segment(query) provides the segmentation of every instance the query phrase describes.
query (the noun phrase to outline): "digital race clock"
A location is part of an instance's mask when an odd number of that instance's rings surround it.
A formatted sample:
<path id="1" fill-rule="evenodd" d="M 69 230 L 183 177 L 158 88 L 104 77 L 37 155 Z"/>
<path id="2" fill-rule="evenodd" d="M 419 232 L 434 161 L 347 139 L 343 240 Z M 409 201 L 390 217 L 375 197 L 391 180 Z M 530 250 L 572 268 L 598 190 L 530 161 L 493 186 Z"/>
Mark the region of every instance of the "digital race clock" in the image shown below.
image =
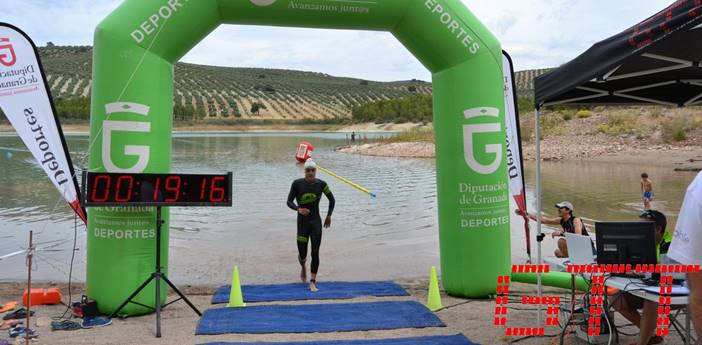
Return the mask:
<path id="1" fill-rule="evenodd" d="M 89 172 L 83 171 L 82 192 L 85 206 L 232 206 L 232 173 L 222 174 L 161 174 L 139 173 L 111 173 Z"/>

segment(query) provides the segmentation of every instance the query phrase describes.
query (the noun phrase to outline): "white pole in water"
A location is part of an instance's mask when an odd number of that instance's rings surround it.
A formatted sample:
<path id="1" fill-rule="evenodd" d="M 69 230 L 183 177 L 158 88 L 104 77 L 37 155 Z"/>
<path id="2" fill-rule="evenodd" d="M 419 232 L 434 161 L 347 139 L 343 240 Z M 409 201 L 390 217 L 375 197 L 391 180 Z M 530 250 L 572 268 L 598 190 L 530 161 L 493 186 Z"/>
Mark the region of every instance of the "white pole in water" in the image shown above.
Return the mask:
<path id="1" fill-rule="evenodd" d="M 542 235 L 542 226 L 541 217 L 542 213 L 541 182 L 541 171 L 540 132 L 540 116 L 539 109 L 538 106 L 535 110 L 535 142 L 536 178 L 536 187 L 537 229 L 537 265 L 542 265 L 542 241 L 540 240 Z M 540 302 L 542 297 L 541 274 L 541 270 L 537 270 L 537 294 Z M 542 314 L 541 304 L 537 303 L 538 312 L 537 327 L 542 328 L 541 320 Z"/>

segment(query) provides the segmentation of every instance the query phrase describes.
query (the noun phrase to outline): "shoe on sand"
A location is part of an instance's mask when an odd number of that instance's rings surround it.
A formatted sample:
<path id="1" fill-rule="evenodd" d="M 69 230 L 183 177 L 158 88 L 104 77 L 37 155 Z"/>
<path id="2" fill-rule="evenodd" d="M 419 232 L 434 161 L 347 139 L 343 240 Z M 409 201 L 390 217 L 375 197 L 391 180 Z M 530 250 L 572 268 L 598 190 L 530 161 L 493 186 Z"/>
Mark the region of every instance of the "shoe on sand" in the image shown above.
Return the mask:
<path id="1" fill-rule="evenodd" d="M 21 338 L 25 338 L 26 336 L 27 329 L 23 326 L 18 326 L 9 330 L 9 335 L 12 339 L 17 337 Z M 34 338 L 38 337 L 38 335 L 35 330 L 29 329 L 29 336 L 30 338 Z"/>
<path id="2" fill-rule="evenodd" d="M 54 321 L 51 323 L 51 327 L 52 331 L 60 330 L 64 330 L 69 331 L 80 329 L 82 328 L 81 324 L 77 322 L 69 320 L 62 320 L 60 321 Z"/>
<path id="3" fill-rule="evenodd" d="M 654 336 L 649 340 L 648 344 L 653 345 L 662 343 L 664 339 L 660 336 Z"/>
<path id="4" fill-rule="evenodd" d="M 3 320 L 21 319 L 25 319 L 27 316 L 27 311 L 25 308 L 21 308 L 11 313 L 7 314 L 3 316 Z M 36 313 L 33 311 L 30 312 L 32 316 Z"/>
<path id="5" fill-rule="evenodd" d="M 3 305 L 0 305 L 0 313 L 2 313 L 10 311 L 15 309 L 18 303 L 17 301 L 10 301 Z"/>
<path id="6" fill-rule="evenodd" d="M 87 329 L 106 326 L 111 324 L 111 319 L 106 317 L 98 316 L 91 318 L 84 318 L 82 324 L 81 322 L 81 327 Z"/>

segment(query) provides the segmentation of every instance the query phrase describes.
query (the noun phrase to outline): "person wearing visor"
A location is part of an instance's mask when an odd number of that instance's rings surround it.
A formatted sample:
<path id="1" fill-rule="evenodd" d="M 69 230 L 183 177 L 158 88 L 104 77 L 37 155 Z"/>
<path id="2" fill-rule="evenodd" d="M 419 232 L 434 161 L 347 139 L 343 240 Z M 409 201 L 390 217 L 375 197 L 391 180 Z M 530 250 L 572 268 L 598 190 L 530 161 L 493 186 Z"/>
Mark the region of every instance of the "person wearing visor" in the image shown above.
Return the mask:
<path id="1" fill-rule="evenodd" d="M 638 327 L 640 330 L 638 345 L 655 344 L 663 343 L 663 338 L 659 336 L 655 336 L 657 317 L 658 303 L 638 297 L 626 292 L 624 292 L 615 296 L 612 302 L 613 307 L 628 320 Z M 657 259 L 660 264 L 660 254 L 666 254 L 671 244 L 672 236 L 666 232 L 667 220 L 664 214 L 655 210 L 648 210 L 640 215 L 639 220 L 644 221 L 655 222 L 655 237 L 657 253 Z M 641 309 L 641 314 L 637 311 Z"/>
<path id="2" fill-rule="evenodd" d="M 557 244 L 557 247 L 554 252 L 554 255 L 559 258 L 568 258 L 568 253 L 567 244 L 564 236 L 566 232 L 582 235 L 589 236 L 585 226 L 580 217 L 575 217 L 573 214 L 573 204 L 567 201 L 563 201 L 554 206 L 558 209 L 559 217 L 557 218 L 551 218 L 541 217 L 541 223 L 549 225 L 560 225 L 562 229 L 552 232 L 552 238 L 559 237 Z M 531 213 L 527 213 L 526 216 L 535 221 L 537 220 L 537 216 Z M 516 210 L 517 214 L 522 215 L 521 210 Z M 593 251 L 594 249 L 594 242 L 593 244 Z"/>
<path id="3" fill-rule="evenodd" d="M 324 228 L 329 228 L 331 224 L 331 217 L 335 203 L 335 199 L 326 182 L 316 178 L 316 163 L 309 158 L 304 164 L 304 178 L 298 179 L 293 182 L 287 199 L 287 204 L 289 208 L 297 212 L 297 245 L 299 254 L 298 259 L 301 266 L 301 272 L 300 277 L 303 282 L 307 282 L 306 259 L 307 259 L 308 243 L 311 242 L 311 260 L 309 287 L 312 292 L 317 292 L 316 278 L 320 262 L 319 256 L 322 234 L 322 223 L 319 210 L 319 204 L 323 193 L 329 201 L 328 211 L 324 223 Z"/>

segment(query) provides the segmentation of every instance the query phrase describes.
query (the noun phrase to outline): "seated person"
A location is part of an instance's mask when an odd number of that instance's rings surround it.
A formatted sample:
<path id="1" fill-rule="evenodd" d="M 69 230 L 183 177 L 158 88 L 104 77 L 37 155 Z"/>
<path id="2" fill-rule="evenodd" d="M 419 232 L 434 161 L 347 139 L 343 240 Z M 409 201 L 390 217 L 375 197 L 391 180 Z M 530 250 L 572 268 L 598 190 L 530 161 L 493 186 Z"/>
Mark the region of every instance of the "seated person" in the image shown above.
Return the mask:
<path id="1" fill-rule="evenodd" d="M 626 292 L 614 296 L 613 307 L 627 319 L 640 329 L 639 345 L 658 344 L 662 342 L 663 338 L 659 336 L 654 336 L 656 327 L 658 303 L 640 298 L 632 295 Z M 667 224 L 667 220 L 664 214 L 655 210 L 649 210 L 640 215 L 641 221 L 652 221 L 656 223 L 655 239 L 657 246 L 657 254 L 658 260 L 660 263 L 660 254 L 666 254 L 671 242 L 671 238 L 665 231 Z M 643 309 L 640 315 L 637 309 Z"/>
<path id="2" fill-rule="evenodd" d="M 589 236 L 585 226 L 580 217 L 575 217 L 573 214 L 573 205 L 566 200 L 555 205 L 558 210 L 559 216 L 558 218 L 549 218 L 541 217 L 541 221 L 543 224 L 554 225 L 560 225 L 562 230 L 552 232 L 552 238 L 559 237 L 556 250 L 554 251 L 554 255 L 559 258 L 568 258 L 568 252 L 566 240 L 563 236 L 567 232 L 582 235 Z M 537 216 L 528 212 L 526 216 L 535 221 L 537 220 Z M 519 209 L 516 213 L 521 215 Z M 593 245 L 593 252 L 594 250 L 594 243 Z"/>

